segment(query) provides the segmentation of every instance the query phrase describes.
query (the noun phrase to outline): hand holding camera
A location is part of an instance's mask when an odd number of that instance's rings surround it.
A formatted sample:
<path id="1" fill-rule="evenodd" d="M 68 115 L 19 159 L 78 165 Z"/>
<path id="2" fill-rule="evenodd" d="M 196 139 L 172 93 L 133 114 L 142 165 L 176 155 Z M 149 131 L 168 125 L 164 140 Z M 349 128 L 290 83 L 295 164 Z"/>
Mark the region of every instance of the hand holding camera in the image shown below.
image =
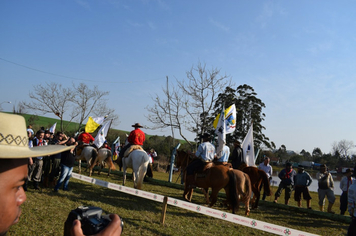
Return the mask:
<path id="1" fill-rule="evenodd" d="M 64 236 L 73 236 L 96 235 L 100 236 L 113 235 L 121 235 L 123 228 L 123 221 L 118 215 L 114 214 L 106 215 L 102 215 L 102 209 L 98 207 L 89 207 L 81 206 L 76 209 L 71 211 L 65 223 L 64 232 Z"/>

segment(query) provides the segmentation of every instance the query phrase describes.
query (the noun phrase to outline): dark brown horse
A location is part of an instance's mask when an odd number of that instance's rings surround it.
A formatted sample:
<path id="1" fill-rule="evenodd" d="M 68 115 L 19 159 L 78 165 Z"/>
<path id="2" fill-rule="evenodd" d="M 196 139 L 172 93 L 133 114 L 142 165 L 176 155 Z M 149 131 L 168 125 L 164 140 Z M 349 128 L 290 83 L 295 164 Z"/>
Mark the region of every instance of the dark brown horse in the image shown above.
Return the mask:
<path id="1" fill-rule="evenodd" d="M 265 192 L 267 196 L 271 196 L 272 194 L 268 177 L 266 173 L 262 170 L 261 170 L 256 167 L 250 166 L 248 167 L 243 168 L 243 172 L 244 172 L 249 175 L 251 182 L 252 187 L 252 191 L 254 194 L 253 198 L 251 202 L 252 208 L 254 209 L 258 208 L 258 201 L 259 203 L 261 184 L 263 184 L 264 189 L 264 194 Z"/>
<path id="2" fill-rule="evenodd" d="M 204 189 L 207 193 L 209 188 L 213 189 L 212 190 L 210 198 L 206 198 L 207 202 L 211 208 L 216 202 L 218 194 L 221 189 L 224 188 L 227 194 L 227 200 L 231 207 L 233 214 L 237 208 L 238 200 L 237 186 L 236 177 L 232 169 L 228 168 L 223 165 L 213 165 L 212 163 L 202 171 L 195 173 L 196 186 Z M 186 168 L 190 162 L 190 156 L 187 152 L 177 150 L 176 161 L 176 166 L 183 168 L 184 172 L 184 176 L 186 176 Z M 190 187 L 190 183 L 185 182 L 185 187 L 184 191 L 183 196 L 187 201 L 191 201 L 193 190 L 194 189 Z"/>

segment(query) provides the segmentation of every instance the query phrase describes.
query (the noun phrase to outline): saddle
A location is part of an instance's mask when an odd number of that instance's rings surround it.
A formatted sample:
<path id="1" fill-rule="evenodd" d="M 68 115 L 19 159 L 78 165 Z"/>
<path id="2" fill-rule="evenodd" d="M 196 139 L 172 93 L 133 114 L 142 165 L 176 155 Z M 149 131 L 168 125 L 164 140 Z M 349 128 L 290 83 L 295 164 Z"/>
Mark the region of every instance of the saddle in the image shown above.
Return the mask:
<path id="1" fill-rule="evenodd" d="M 126 158 L 124 157 L 128 157 L 128 156 L 132 151 L 136 150 L 140 150 L 144 151 L 142 147 L 139 145 L 131 145 L 125 152 L 123 157 Z"/>
<path id="2" fill-rule="evenodd" d="M 202 170 L 199 170 L 195 172 L 196 179 L 197 178 L 205 178 L 207 175 L 207 170 L 208 170 L 216 164 L 212 162 L 208 162 L 210 163 L 205 164 Z"/>

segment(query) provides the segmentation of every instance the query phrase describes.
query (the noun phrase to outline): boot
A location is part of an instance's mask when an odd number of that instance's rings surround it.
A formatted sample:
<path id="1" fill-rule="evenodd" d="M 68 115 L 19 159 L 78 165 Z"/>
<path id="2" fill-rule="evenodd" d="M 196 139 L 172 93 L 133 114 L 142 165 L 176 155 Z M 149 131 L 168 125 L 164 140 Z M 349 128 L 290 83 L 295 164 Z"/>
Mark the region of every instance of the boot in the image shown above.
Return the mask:
<path id="1" fill-rule="evenodd" d="M 324 212 L 324 206 L 322 205 L 320 206 L 319 207 L 320 211 Z"/>
<path id="2" fill-rule="evenodd" d="M 279 197 L 275 197 L 274 203 L 277 203 L 277 201 Z"/>
<path id="3" fill-rule="evenodd" d="M 40 190 L 39 186 L 39 182 L 35 181 L 34 182 L 34 189 L 36 190 Z"/>
<path id="4" fill-rule="evenodd" d="M 331 211 L 333 205 L 334 204 L 329 202 L 327 212 L 333 214 L 336 212 Z"/>

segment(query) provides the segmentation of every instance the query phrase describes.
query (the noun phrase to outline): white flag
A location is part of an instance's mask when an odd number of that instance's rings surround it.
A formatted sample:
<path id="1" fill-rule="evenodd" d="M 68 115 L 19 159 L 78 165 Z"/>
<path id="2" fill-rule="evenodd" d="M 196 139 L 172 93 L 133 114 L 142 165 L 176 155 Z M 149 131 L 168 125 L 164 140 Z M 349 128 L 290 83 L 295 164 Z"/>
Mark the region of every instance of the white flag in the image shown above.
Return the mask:
<path id="1" fill-rule="evenodd" d="M 57 121 L 49 130 L 50 132 L 54 134 L 55 132 Z"/>
<path id="2" fill-rule="evenodd" d="M 253 125 L 252 123 L 247 134 L 242 144 L 243 153 L 244 153 L 245 162 L 247 165 L 248 166 L 255 166 L 255 157 L 254 152 L 253 133 Z"/>
<path id="3" fill-rule="evenodd" d="M 217 157 L 218 159 L 222 156 L 223 152 L 223 148 L 226 142 L 226 129 L 224 111 L 224 106 L 223 106 L 217 126 L 215 132 L 217 134 L 218 138 L 218 146 L 216 150 Z"/>
<path id="4" fill-rule="evenodd" d="M 111 125 L 112 120 L 109 121 L 104 123 L 100 130 L 99 131 L 95 138 L 94 143 L 95 144 L 97 148 L 99 148 L 104 144 L 105 140 L 106 137 L 109 129 Z"/>

